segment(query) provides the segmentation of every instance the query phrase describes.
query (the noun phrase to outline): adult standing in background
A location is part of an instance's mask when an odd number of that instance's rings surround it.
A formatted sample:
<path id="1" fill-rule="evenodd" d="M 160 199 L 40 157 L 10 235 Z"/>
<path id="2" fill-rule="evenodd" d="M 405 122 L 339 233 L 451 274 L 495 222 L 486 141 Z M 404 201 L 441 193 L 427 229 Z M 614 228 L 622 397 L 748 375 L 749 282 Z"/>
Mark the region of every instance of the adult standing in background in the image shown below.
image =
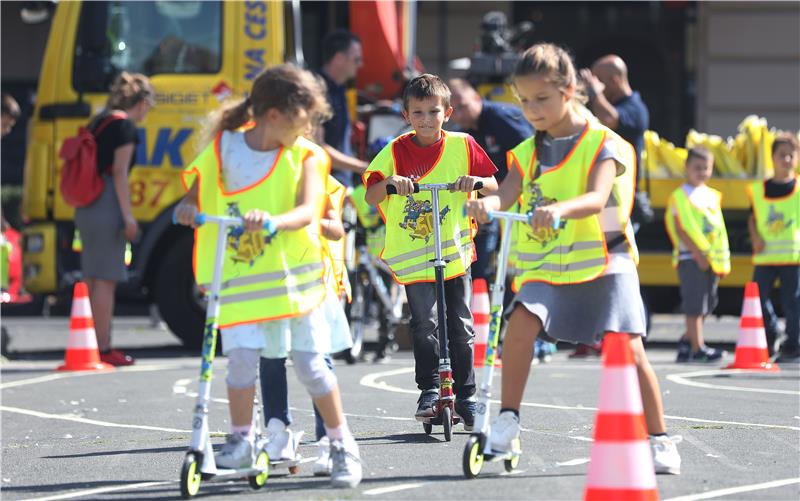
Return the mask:
<path id="1" fill-rule="evenodd" d="M 508 172 L 505 153 L 533 135 L 533 130 L 529 122 L 525 120 L 521 110 L 514 105 L 483 100 L 476 90 L 466 80 L 455 78 L 448 82 L 451 91 L 452 121 L 465 132 L 470 134 L 484 150 L 498 169 L 494 176 L 500 184 Z M 496 249 L 499 236 L 499 227 L 498 220 L 480 226 L 475 241 L 477 259 L 471 267 L 473 278 L 483 278 L 491 282 L 490 263 L 490 256 Z"/>
<path id="2" fill-rule="evenodd" d="M 366 169 L 368 164 L 354 156 L 350 142 L 350 138 L 352 130 L 346 96 L 346 84 L 355 77 L 359 69 L 363 64 L 361 41 L 355 34 L 345 30 L 337 30 L 327 35 L 322 41 L 322 53 L 323 63 L 320 73 L 327 86 L 327 97 L 333 112 L 332 118 L 323 124 L 324 142 L 323 147 L 331 157 L 331 173 L 339 182 L 349 187 L 353 186 L 353 174 L 360 176 Z"/>
<path id="3" fill-rule="evenodd" d="M 134 241 L 138 232 L 138 225 L 133 215 L 128 180 L 129 169 L 135 164 L 135 151 L 138 140 L 136 123 L 142 121 L 154 104 L 154 91 L 147 77 L 140 74 L 123 72 L 117 77 L 112 85 L 105 110 L 90 121 L 89 130 L 100 132 L 96 134 L 98 172 L 104 181 L 104 187 L 100 196 L 91 205 L 75 209 L 75 222 L 82 239 L 81 266 L 83 277 L 88 287 L 101 361 L 117 366 L 133 365 L 134 359 L 120 351 L 111 349 L 111 332 L 116 284 L 128 280 L 124 256 L 127 241 Z"/>

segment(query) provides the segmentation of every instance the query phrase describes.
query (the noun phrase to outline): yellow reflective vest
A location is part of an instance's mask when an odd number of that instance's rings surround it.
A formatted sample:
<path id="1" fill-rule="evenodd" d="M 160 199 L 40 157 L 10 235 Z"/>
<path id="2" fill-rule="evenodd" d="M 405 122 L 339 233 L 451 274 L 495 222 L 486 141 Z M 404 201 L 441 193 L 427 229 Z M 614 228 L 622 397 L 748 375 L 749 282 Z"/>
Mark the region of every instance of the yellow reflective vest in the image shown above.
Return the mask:
<path id="1" fill-rule="evenodd" d="M 800 264 L 800 179 L 795 184 L 795 190 L 789 195 L 779 198 L 766 198 L 764 182 L 757 182 L 747 186 L 747 192 L 752 204 L 757 231 L 765 243 L 764 251 L 753 255 L 753 263 L 757 265 L 795 265 Z"/>
<path id="2" fill-rule="evenodd" d="M 323 252 L 327 259 L 330 270 L 328 284 L 331 291 L 338 297 L 345 295 L 349 302 L 351 299 L 351 287 L 345 263 L 345 250 L 346 238 L 344 237 L 336 241 L 329 240 L 323 236 L 322 238 Z M 346 190 L 345 186 L 343 185 L 331 175 L 327 175 L 327 196 L 333 208 L 341 220 L 342 209 L 344 201 Z"/>
<path id="3" fill-rule="evenodd" d="M 677 229 L 681 228 L 698 248 L 705 254 L 714 273 L 721 276 L 727 275 L 731 270 L 729 240 L 721 208 L 721 192 L 708 187 L 713 194 L 715 203 L 712 207 L 704 208 L 698 207 L 691 202 L 683 188 L 679 187 L 671 195 L 667 204 L 665 222 L 666 228 L 673 245 L 673 252 L 672 265 L 677 267 L 679 259 L 679 244 L 680 240 Z"/>
<path id="4" fill-rule="evenodd" d="M 227 244 L 222 273 L 223 277 L 219 323 L 221 328 L 298 316 L 313 310 L 323 301 L 326 293 L 323 277 L 324 269 L 319 222 L 320 208 L 310 226 L 294 231 L 280 231 L 270 238 L 263 231 L 245 232 L 240 228 L 228 228 L 227 233 Z M 241 217 L 253 209 L 259 209 L 275 216 L 288 212 L 295 207 L 303 172 L 303 162 L 311 156 L 315 156 L 313 143 L 301 137 L 292 147 L 282 147 L 268 175 L 251 186 L 231 192 L 226 191 L 221 177 L 220 134 L 183 172 L 184 187 L 188 189 L 196 179 L 198 186 L 198 211 L 211 215 Z M 196 229 L 193 262 L 197 283 L 208 290 L 212 281 L 218 225 L 208 224 Z M 323 183 L 325 179 L 321 177 L 314 182 Z"/>
<path id="5" fill-rule="evenodd" d="M 431 192 L 422 192 L 403 197 L 395 195 L 387 196 L 378 206 L 386 225 L 386 237 L 381 257 L 391 270 L 396 281 L 401 284 L 436 281 L 433 263 L 435 257 Z M 439 214 L 442 257 L 447 264 L 444 270 L 445 280 L 465 274 L 475 257 L 473 240 L 476 230 L 475 222 L 463 213 L 463 208 L 467 200 L 475 197 L 474 193 L 439 191 Z M 467 134 L 442 131 L 444 144 L 441 156 L 428 172 L 416 181 L 422 184 L 452 183 L 459 177 L 469 174 Z M 373 172 L 379 172 L 386 178 L 396 174 L 396 167 L 392 149 L 398 138 L 389 144 L 374 158 L 365 174 L 365 179 Z"/>
<path id="6" fill-rule="evenodd" d="M 369 205 L 365 199 L 366 189 L 363 184 L 353 189 L 351 195 L 351 199 L 356 210 L 359 223 L 365 230 L 367 247 L 369 254 L 375 257 L 379 257 L 384 245 L 386 233 L 385 228 L 378 209 Z"/>
<path id="7" fill-rule="evenodd" d="M 537 207 L 575 198 L 587 192 L 589 176 L 596 159 L 607 139 L 613 139 L 619 154 L 623 159 L 624 172 L 616 177 L 612 194 L 619 202 L 615 212 L 619 225 L 625 236 L 632 259 L 638 263 L 638 252 L 629 219 L 635 190 L 635 154 L 632 146 L 606 127 L 594 121 L 589 121 L 573 149 L 560 164 L 538 175 L 534 137 L 527 139 L 509 152 L 509 164 L 520 170 L 523 180 L 520 212 L 531 212 Z M 558 285 L 582 283 L 597 279 L 607 267 L 608 256 L 604 232 L 598 214 L 584 218 L 564 221 L 559 229 L 546 228 L 535 231 L 528 225 L 518 224 L 516 231 L 516 273 L 512 290 L 518 291 L 526 282 L 542 282 Z"/>

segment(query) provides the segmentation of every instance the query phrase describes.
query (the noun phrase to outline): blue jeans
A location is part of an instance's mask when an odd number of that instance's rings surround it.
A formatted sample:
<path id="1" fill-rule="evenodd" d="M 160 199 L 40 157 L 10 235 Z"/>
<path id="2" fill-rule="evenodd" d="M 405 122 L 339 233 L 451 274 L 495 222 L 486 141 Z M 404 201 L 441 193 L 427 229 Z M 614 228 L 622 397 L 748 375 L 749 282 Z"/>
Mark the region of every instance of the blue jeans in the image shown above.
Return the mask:
<path id="1" fill-rule="evenodd" d="M 486 279 L 488 283 L 492 282 L 494 271 L 490 263 L 492 255 L 496 251 L 499 237 L 500 229 L 498 220 L 494 220 L 489 223 L 480 225 L 474 241 L 476 252 L 476 260 L 471 267 L 472 279 L 481 278 Z"/>
<path id="2" fill-rule="evenodd" d="M 260 372 L 261 392 L 264 410 L 264 420 L 267 424 L 271 418 L 280 419 L 287 427 L 292 423 L 288 399 L 288 387 L 285 364 L 286 358 L 273 359 L 260 357 Z M 316 406 L 314 404 L 316 440 L 319 440 L 326 435 L 324 424 Z M 325 360 L 329 368 L 333 371 L 333 363 L 330 356 L 326 355 Z"/>
<path id="3" fill-rule="evenodd" d="M 780 278 L 780 296 L 786 322 L 785 332 L 787 337 L 783 349 L 787 351 L 796 350 L 800 339 L 800 265 L 786 265 L 774 266 L 756 265 L 754 271 L 753 280 L 758 284 L 765 327 L 770 348 L 777 336 L 777 318 L 770 297 L 775 280 Z"/>

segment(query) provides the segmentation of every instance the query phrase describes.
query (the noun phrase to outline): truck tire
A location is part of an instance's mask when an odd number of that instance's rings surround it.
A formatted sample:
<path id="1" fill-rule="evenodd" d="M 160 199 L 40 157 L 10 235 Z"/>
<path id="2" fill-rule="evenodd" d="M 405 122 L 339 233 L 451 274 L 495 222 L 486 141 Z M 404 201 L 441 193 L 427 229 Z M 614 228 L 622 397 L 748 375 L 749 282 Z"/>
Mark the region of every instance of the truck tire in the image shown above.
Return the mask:
<path id="1" fill-rule="evenodd" d="M 154 283 L 154 297 L 161 316 L 173 333 L 181 340 L 183 345 L 188 349 L 199 350 L 202 345 L 205 316 L 205 303 L 196 286 L 192 266 L 192 258 L 193 236 L 189 233 L 178 238 L 172 246 L 168 247 L 158 268 Z"/>

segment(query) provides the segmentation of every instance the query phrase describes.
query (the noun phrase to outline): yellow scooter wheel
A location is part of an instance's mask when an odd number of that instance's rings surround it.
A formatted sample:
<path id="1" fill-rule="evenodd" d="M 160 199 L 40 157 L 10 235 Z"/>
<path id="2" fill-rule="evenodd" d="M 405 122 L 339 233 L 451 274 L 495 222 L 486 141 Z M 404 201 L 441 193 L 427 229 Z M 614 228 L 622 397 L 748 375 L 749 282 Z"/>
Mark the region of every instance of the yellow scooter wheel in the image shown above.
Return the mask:
<path id="1" fill-rule="evenodd" d="M 466 478 L 471 479 L 476 478 L 479 474 L 481 472 L 484 460 L 480 437 L 477 435 L 471 435 L 465 445 L 462 462 L 463 471 Z"/>
<path id="2" fill-rule="evenodd" d="M 181 469 L 180 486 L 181 494 L 183 499 L 188 499 L 196 495 L 199 491 L 201 480 L 201 474 L 199 470 L 199 465 L 196 457 L 194 453 L 188 453 L 185 458 Z"/>
<path id="3" fill-rule="evenodd" d="M 506 471 L 510 473 L 514 471 L 518 466 L 520 459 L 520 454 L 516 454 L 512 455 L 511 459 L 504 460 L 504 467 Z M 521 444 L 518 438 L 512 442 L 512 451 L 521 451 Z"/>
<path id="4" fill-rule="evenodd" d="M 254 489 L 260 489 L 266 484 L 269 474 L 269 458 L 266 451 L 262 450 L 258 455 L 255 462 L 255 467 L 264 470 L 263 472 L 253 476 L 248 477 L 249 484 Z"/>

